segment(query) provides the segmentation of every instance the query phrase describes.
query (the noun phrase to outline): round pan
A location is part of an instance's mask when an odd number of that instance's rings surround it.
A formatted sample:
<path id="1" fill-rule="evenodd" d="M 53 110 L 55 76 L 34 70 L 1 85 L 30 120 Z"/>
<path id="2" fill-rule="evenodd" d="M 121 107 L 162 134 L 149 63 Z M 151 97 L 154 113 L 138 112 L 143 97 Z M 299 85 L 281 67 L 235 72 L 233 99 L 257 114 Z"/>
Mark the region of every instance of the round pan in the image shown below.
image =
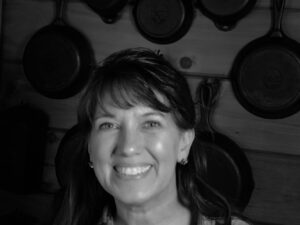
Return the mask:
<path id="1" fill-rule="evenodd" d="M 297 112 L 300 108 L 300 46 L 297 42 L 286 36 L 282 30 L 281 25 L 285 3 L 285 0 L 273 0 L 272 21 L 272 25 L 270 31 L 264 36 L 253 41 L 248 44 L 239 52 L 234 61 L 230 74 L 233 90 L 236 97 L 242 106 L 247 110 L 255 115 L 265 118 L 272 119 L 280 119 L 291 115 Z"/>
<path id="2" fill-rule="evenodd" d="M 134 6 L 133 11 L 133 15 L 136 26 L 140 33 L 148 40 L 155 43 L 162 44 L 169 44 L 174 42 L 178 40 L 184 36 L 188 31 L 193 21 L 194 17 L 194 13 L 193 2 L 189 0 L 163 0 L 165 1 L 157 0 L 137 0 Z"/>
<path id="3" fill-rule="evenodd" d="M 24 72 L 33 87 L 40 93 L 48 97 L 57 99 L 70 97 L 80 91 L 87 81 L 93 64 L 93 53 L 90 45 L 85 37 L 79 32 L 72 27 L 67 25 L 63 20 L 63 12 L 64 4 L 63 0 L 57 0 L 56 5 L 56 18 L 51 24 L 38 30 L 28 42 L 25 48 L 23 58 L 23 64 Z"/>
<path id="4" fill-rule="evenodd" d="M 120 15 L 120 11 L 124 8 L 128 1 L 129 0 L 84 0 L 90 8 L 100 16 L 103 21 L 104 22 L 110 24 L 116 22 L 118 18 L 119 20 Z"/>
<path id="5" fill-rule="evenodd" d="M 255 5 L 257 0 L 226 0 L 228 1 L 220 0 L 197 0 L 196 2 L 197 6 L 202 13 L 209 18 L 214 22 L 217 28 L 223 31 L 228 31 L 234 28 L 239 20 L 246 16 L 253 9 Z"/>
<path id="6" fill-rule="evenodd" d="M 74 156 L 78 155 L 78 154 L 83 146 L 83 137 L 78 125 L 74 125 L 73 127 L 66 132 L 61 141 L 58 148 L 57 153 L 55 157 L 55 166 L 56 176 L 59 183 L 62 188 L 66 187 L 71 173 L 71 168 L 74 161 Z"/>
<path id="7" fill-rule="evenodd" d="M 203 151 L 206 159 L 203 161 L 207 164 L 206 178 L 209 184 L 224 195 L 228 201 L 240 210 L 243 211 L 247 205 L 251 197 L 254 185 L 252 170 L 248 160 L 242 149 L 231 139 L 215 130 L 211 125 L 210 118 L 212 114 L 212 110 L 215 105 L 218 92 L 220 85 L 219 81 L 208 82 L 208 80 L 204 80 L 198 85 L 197 94 L 200 100 L 200 120 L 196 125 L 197 138 L 199 141 L 199 151 Z"/>

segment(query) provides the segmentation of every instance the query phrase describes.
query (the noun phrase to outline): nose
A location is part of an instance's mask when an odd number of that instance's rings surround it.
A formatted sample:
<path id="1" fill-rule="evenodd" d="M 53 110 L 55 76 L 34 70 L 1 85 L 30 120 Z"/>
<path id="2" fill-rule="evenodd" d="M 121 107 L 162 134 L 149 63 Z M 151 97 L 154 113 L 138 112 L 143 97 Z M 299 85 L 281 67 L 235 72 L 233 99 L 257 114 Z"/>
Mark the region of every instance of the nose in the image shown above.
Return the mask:
<path id="1" fill-rule="evenodd" d="M 116 145 L 116 150 L 117 154 L 119 154 L 123 156 L 129 156 L 137 154 L 140 152 L 140 136 L 138 130 L 134 128 L 126 128 L 124 127 L 120 129 L 119 134 L 117 146 Z"/>

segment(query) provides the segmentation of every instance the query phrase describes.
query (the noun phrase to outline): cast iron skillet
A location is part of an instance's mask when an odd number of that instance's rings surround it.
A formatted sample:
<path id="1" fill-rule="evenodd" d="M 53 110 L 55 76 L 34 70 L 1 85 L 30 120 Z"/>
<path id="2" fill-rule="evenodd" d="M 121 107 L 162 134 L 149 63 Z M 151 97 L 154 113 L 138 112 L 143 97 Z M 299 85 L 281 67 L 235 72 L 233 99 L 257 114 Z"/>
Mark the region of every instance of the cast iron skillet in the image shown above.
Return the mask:
<path id="1" fill-rule="evenodd" d="M 212 126 L 210 121 L 211 119 L 212 111 L 216 105 L 220 84 L 219 80 L 212 80 L 204 79 L 199 85 L 197 89 L 198 103 L 200 106 L 200 119 L 196 126 L 196 132 L 197 138 L 200 142 L 199 151 L 204 151 L 204 155 L 206 155 L 206 164 L 207 166 L 206 177 L 209 184 L 224 195 L 228 201 L 242 211 L 244 210 L 248 203 L 252 194 L 254 187 L 254 183 L 251 166 L 243 150 L 232 140 L 226 136 L 216 131 Z"/>
<path id="2" fill-rule="evenodd" d="M 194 17 L 194 10 L 193 1 L 187 0 L 137 0 L 133 8 L 133 15 L 136 26 L 141 34 L 148 40 L 155 43 L 162 44 L 167 44 L 172 43 L 178 40 L 184 36 L 188 31 L 193 21 Z"/>
<path id="3" fill-rule="evenodd" d="M 110 24 L 116 22 L 118 18 L 119 20 L 120 15 L 120 11 L 125 7 L 128 1 L 129 0 L 84 0 L 90 8 L 98 14 L 104 22 Z"/>
<path id="4" fill-rule="evenodd" d="M 223 31 L 228 31 L 234 28 L 239 20 L 246 16 L 253 9 L 255 5 L 257 0 L 225 0 L 227 1 L 221 0 L 196 0 L 196 4 L 200 11 L 214 22 L 217 28 Z"/>
<path id="5" fill-rule="evenodd" d="M 56 0 L 56 16 L 53 22 L 49 25 L 40 29 L 39 31 L 34 34 L 25 47 L 23 58 L 23 66 L 25 74 L 32 85 L 37 91 L 46 96 L 52 98 L 66 98 L 75 94 L 81 90 L 85 84 L 89 76 L 93 64 L 93 54 L 91 46 L 85 37 L 79 32 L 72 27 L 67 25 L 63 20 L 64 0 Z"/>
<path id="6" fill-rule="evenodd" d="M 230 74 L 233 90 L 236 97 L 244 108 L 255 115 L 265 118 L 272 119 L 277 119 L 289 116 L 297 112 L 300 108 L 300 44 L 286 36 L 282 30 L 281 25 L 282 18 L 285 4 L 285 0 L 273 0 L 272 21 L 272 25 L 270 31 L 264 36 L 253 41 L 248 44 L 239 52 L 234 61 Z"/>
<path id="7" fill-rule="evenodd" d="M 55 166 L 56 176 L 61 187 L 64 188 L 67 186 L 71 172 L 71 168 L 74 162 L 75 157 L 78 156 L 82 148 L 84 143 L 84 139 L 78 125 L 74 125 L 73 127 L 66 132 L 61 141 L 58 148 L 57 153 L 55 157 Z"/>

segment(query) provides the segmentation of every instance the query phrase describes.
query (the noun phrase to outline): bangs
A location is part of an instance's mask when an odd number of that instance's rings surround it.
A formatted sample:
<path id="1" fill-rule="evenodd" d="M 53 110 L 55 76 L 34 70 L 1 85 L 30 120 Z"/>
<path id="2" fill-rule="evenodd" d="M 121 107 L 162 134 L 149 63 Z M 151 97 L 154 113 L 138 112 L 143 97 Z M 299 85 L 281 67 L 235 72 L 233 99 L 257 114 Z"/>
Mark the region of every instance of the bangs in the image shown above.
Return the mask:
<path id="1" fill-rule="evenodd" d="M 107 101 L 115 107 L 122 109 L 128 109 L 137 105 L 141 105 L 149 107 L 155 110 L 167 113 L 171 113 L 177 126 L 182 129 L 189 129 L 194 127 L 195 121 L 195 111 L 189 87 L 185 79 L 181 74 L 159 55 L 151 51 L 144 51 L 138 50 L 125 50 L 111 55 L 95 68 L 84 93 L 80 100 L 77 113 L 78 117 L 78 123 L 84 127 L 86 133 L 90 132 L 97 108 L 106 112 Z"/>
<path id="2" fill-rule="evenodd" d="M 155 86 L 155 84 L 152 84 L 147 81 L 137 72 L 134 75 L 132 72 L 128 73 L 125 72 L 120 74 L 110 74 L 113 76 L 108 79 L 102 83 L 102 88 L 99 89 L 95 100 L 97 104 L 101 109 L 105 111 L 104 99 L 109 98 L 114 106 L 123 109 L 128 109 L 134 106 L 139 105 L 144 105 L 159 111 L 166 112 L 170 112 L 171 108 L 167 100 L 157 93 L 161 93 Z"/>

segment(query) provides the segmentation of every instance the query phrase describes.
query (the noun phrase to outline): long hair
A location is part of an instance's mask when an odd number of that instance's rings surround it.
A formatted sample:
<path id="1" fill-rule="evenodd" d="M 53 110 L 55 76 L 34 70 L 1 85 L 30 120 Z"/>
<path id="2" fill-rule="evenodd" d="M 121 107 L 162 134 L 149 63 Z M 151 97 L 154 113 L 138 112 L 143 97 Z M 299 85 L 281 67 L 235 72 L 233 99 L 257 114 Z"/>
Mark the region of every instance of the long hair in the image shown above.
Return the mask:
<path id="1" fill-rule="evenodd" d="M 114 198 L 102 188 L 93 172 L 88 166 L 89 156 L 88 158 L 87 143 L 92 126 L 92 122 L 95 115 L 96 107 L 101 107 L 104 95 L 109 94 L 115 105 L 122 108 L 129 108 L 138 104 L 143 104 L 160 111 L 171 113 L 176 124 L 181 130 L 194 129 L 195 123 L 195 109 L 190 90 L 186 80 L 159 52 L 155 52 L 144 48 L 137 48 L 133 49 L 127 49 L 113 54 L 104 60 L 95 70 L 88 84 L 79 104 L 78 111 L 78 125 L 82 133 L 83 141 L 81 153 L 77 156 L 73 166 L 73 172 L 66 190 L 61 209 L 56 220 L 56 225 L 93 225 L 97 223 L 105 208 L 109 207 L 113 214 L 115 211 Z M 184 166 L 177 164 L 176 170 L 178 194 L 180 202 L 192 211 L 192 219 L 197 220 L 199 213 L 211 219 L 220 218 L 223 224 L 229 224 L 231 214 L 229 206 L 225 198 L 211 188 L 205 181 L 202 176 L 202 171 L 205 171 L 202 150 L 199 151 L 199 140 L 196 138 L 191 148 L 188 164 Z M 157 94 L 161 95 L 166 101 L 162 101 Z"/>

